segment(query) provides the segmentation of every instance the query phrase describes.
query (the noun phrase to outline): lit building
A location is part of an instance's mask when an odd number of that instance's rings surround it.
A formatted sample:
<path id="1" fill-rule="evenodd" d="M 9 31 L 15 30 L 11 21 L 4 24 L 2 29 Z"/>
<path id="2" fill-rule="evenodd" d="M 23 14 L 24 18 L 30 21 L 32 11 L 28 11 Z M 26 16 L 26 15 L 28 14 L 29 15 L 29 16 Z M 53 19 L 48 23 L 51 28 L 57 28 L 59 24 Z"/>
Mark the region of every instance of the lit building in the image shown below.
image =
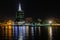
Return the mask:
<path id="1" fill-rule="evenodd" d="M 22 34 L 23 30 L 22 32 L 24 26 L 18 26 L 20 25 L 24 23 L 25 23 L 24 20 L 24 13 L 21 8 L 21 4 L 19 2 L 19 8 L 16 13 L 16 17 L 15 24 L 16 24 L 18 25 L 14 25 L 13 28 L 13 34 L 14 38 L 12 39 L 17 40 L 19 39 L 20 40 L 22 36 L 23 32 Z M 21 37 L 20 38 L 20 36 L 21 36 Z"/>
<path id="2" fill-rule="evenodd" d="M 16 21 L 19 22 L 23 21 L 24 19 L 24 13 L 21 8 L 21 4 L 19 2 L 19 8 L 16 14 Z"/>

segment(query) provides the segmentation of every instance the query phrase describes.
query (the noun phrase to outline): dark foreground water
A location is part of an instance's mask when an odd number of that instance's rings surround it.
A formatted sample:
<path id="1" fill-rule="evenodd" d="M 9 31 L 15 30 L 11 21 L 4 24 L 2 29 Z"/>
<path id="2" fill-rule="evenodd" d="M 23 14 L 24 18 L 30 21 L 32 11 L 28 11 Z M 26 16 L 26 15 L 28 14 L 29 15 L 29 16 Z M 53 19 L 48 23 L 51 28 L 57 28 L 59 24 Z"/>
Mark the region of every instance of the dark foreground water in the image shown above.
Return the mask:
<path id="1" fill-rule="evenodd" d="M 0 26 L 0 40 L 60 40 L 60 27 L 59 26 L 53 27 L 52 26 L 46 27 L 43 26 L 39 27 L 26 26 Z"/>

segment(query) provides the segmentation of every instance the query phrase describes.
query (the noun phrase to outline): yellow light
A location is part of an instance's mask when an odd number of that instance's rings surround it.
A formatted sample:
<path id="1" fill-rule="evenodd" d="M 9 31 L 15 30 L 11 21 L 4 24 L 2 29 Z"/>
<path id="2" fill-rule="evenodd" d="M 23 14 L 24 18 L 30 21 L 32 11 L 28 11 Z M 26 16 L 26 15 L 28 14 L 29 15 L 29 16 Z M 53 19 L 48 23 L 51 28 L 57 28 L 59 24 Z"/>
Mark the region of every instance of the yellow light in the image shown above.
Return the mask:
<path id="1" fill-rule="evenodd" d="M 8 28 L 8 34 L 10 40 L 12 37 L 12 26 L 11 26 L 13 21 L 11 20 L 9 20 L 6 25 Z"/>
<path id="2" fill-rule="evenodd" d="M 13 22 L 14 21 L 10 20 L 7 22 L 7 25 L 11 25 Z"/>
<path id="3" fill-rule="evenodd" d="M 53 26 L 60 26 L 60 24 L 50 24 Z"/>
<path id="4" fill-rule="evenodd" d="M 12 26 L 10 24 L 8 27 L 8 33 L 10 39 L 12 36 Z"/>
<path id="5" fill-rule="evenodd" d="M 29 26 L 26 26 L 26 33 L 28 37 L 28 34 L 29 30 L 28 32 Z"/>
<path id="6" fill-rule="evenodd" d="M 50 27 L 52 26 L 48 27 L 48 31 L 49 39 L 51 40 L 52 38 L 52 27 Z"/>
<path id="7" fill-rule="evenodd" d="M 10 30 L 12 27 L 12 26 L 8 26 Z"/>

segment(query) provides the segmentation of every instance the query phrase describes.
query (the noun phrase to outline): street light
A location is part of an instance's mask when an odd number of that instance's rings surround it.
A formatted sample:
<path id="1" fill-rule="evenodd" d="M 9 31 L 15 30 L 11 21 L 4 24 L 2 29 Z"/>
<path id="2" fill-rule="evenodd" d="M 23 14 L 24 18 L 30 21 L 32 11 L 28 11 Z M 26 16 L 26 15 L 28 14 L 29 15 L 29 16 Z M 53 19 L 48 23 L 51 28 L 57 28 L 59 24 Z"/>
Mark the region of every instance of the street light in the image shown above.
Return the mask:
<path id="1" fill-rule="evenodd" d="M 50 24 L 53 22 L 50 20 L 49 23 Z"/>

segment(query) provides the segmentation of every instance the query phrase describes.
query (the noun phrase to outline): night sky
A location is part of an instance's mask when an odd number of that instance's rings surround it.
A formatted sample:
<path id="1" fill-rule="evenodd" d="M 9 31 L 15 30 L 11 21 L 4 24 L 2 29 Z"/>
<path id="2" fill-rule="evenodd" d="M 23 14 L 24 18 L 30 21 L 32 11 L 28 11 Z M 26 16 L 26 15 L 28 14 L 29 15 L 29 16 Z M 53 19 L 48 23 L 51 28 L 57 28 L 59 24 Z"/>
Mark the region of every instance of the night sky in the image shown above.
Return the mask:
<path id="1" fill-rule="evenodd" d="M 40 1 L 36 0 L 1 0 L 0 3 L 0 19 L 11 19 L 9 18 L 14 19 L 15 18 L 16 12 L 18 8 L 18 3 L 21 2 L 22 6 L 22 10 L 24 11 L 25 15 L 25 17 L 29 17 L 38 18 L 39 17 L 43 19 L 49 17 L 56 17 L 60 18 L 60 2 L 55 2 L 57 1 L 53 2 L 48 1 L 48 3 L 46 0 L 44 1 L 45 0 Z"/>

